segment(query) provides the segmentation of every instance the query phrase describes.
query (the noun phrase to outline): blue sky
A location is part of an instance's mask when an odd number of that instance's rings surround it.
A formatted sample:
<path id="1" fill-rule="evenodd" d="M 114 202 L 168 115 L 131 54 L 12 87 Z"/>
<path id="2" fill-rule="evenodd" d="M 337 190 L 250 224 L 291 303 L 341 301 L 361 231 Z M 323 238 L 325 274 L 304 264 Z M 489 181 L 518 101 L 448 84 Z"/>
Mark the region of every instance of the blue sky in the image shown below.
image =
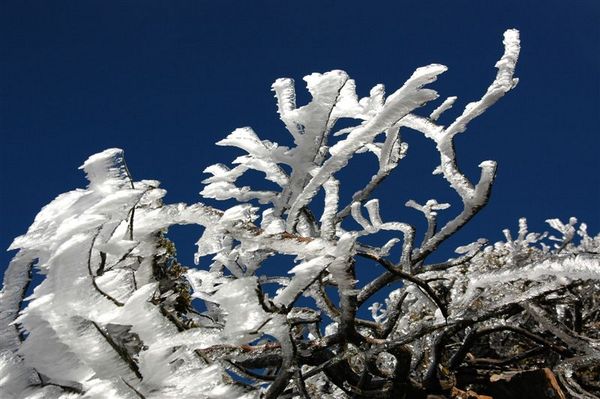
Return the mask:
<path id="1" fill-rule="evenodd" d="M 443 96 L 458 95 L 459 101 L 446 117 L 456 116 L 467 102 L 477 100 L 495 76 L 494 62 L 502 55 L 502 31 L 513 27 L 521 30 L 522 52 L 517 71 L 520 82 L 517 88 L 476 121 L 456 140 L 460 166 L 475 179 L 479 162 L 490 158 L 499 162 L 498 176 L 489 205 L 442 250 L 441 257 L 451 254 L 450 248 L 483 237 L 498 240 L 504 227 L 516 229 L 518 217 L 527 216 L 533 229 L 543 230 L 545 218 L 577 216 L 595 234 L 600 228 L 600 166 L 598 158 L 600 116 L 600 1 L 326 1 L 88 1 L 4 1 L 0 7 L 0 247 L 7 248 L 14 236 L 24 233 L 40 208 L 61 193 L 87 184 L 78 167 L 90 154 L 112 147 L 124 148 L 133 177 L 161 180 L 171 202 L 197 202 L 205 167 L 216 162 L 228 163 L 238 152 L 212 145 L 237 127 L 252 126 L 262 138 L 288 144 L 290 139 L 279 121 L 270 85 L 276 77 L 295 77 L 300 102 L 307 99 L 301 77 L 310 73 L 343 68 L 357 81 L 359 94 L 366 95 L 373 84 L 384 83 L 390 92 L 398 88 L 416 67 L 435 62 L 450 68 L 433 86 Z M 406 160 L 378 193 L 385 218 L 420 222 L 414 212 L 402 206 L 408 198 L 423 202 L 430 198 L 452 202 L 449 212 L 459 212 L 457 197 L 439 177 L 431 176 L 437 156 L 432 145 L 414 132 L 403 135 L 410 146 Z M 177 228 L 172 231 L 183 262 L 191 263 L 193 246 L 201 230 L 197 228 Z M 352 164 L 350 188 L 367 180 L 374 159 Z M 13 254 L 1 252 L 0 271 L 5 267 Z"/>

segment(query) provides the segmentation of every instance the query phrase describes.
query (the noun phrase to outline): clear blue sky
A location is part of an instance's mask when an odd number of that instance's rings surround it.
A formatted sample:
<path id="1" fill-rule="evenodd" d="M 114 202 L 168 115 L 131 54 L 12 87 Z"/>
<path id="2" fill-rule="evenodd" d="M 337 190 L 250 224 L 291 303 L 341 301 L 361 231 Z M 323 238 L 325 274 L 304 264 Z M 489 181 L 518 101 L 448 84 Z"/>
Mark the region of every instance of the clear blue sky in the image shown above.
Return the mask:
<path id="1" fill-rule="evenodd" d="M 600 169 L 597 152 L 600 142 L 600 1 L 558 1 L 293 1 L 47 1 L 3 0 L 0 5 L 0 247 L 7 248 L 14 236 L 24 233 L 39 209 L 58 194 L 87 184 L 77 167 L 91 154 L 110 147 L 123 147 L 135 179 L 157 178 L 169 192 L 167 201 L 198 202 L 204 167 L 216 162 L 228 163 L 238 153 L 212 145 L 237 127 L 252 126 L 263 138 L 286 143 L 290 140 L 278 119 L 270 85 L 276 77 L 295 77 L 300 100 L 307 99 L 301 78 L 308 73 L 344 69 L 357 81 L 359 94 L 366 95 L 373 84 L 384 83 L 390 92 L 398 88 L 416 67 L 435 62 L 450 68 L 434 86 L 442 96 L 458 95 L 460 100 L 447 117 L 455 116 L 467 102 L 478 99 L 495 75 L 494 63 L 502 53 L 502 32 L 509 27 L 520 29 L 523 49 L 517 71 L 520 85 L 477 121 L 456 141 L 461 166 L 472 177 L 479 175 L 476 165 L 487 158 L 499 161 L 498 177 L 489 206 L 445 248 L 483 237 L 498 240 L 504 227 L 516 228 L 518 217 L 527 216 L 535 229 L 544 229 L 545 218 L 575 216 L 586 221 L 595 234 L 600 228 Z M 456 196 L 439 177 L 429 176 L 437 157 L 430 142 L 408 131 L 404 137 L 411 147 L 404 163 L 379 193 L 385 217 L 414 221 L 414 213 L 401 205 L 409 198 L 422 202 L 432 197 L 454 203 L 449 212 L 459 212 Z M 200 229 L 178 228 L 174 235 L 184 262 L 189 264 Z M 364 181 L 373 162 L 365 156 L 365 163 L 353 172 L 354 183 Z M 2 271 L 13 254 L 1 252 L 0 267 Z"/>

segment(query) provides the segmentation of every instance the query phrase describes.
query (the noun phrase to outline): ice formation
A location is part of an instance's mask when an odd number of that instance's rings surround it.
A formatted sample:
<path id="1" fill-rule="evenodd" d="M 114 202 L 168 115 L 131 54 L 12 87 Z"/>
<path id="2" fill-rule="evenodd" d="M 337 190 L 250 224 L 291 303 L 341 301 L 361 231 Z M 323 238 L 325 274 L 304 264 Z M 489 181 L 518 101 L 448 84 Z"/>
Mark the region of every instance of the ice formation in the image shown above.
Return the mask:
<path id="1" fill-rule="evenodd" d="M 6 271 L 0 298 L 0 386 L 3 398 L 244 398 L 307 397 L 309 392 L 329 397 L 377 392 L 387 398 L 405 392 L 409 376 L 426 387 L 434 380 L 440 359 L 435 355 L 447 336 L 478 325 L 505 323 L 515 315 L 506 310 L 519 305 L 548 330 L 561 338 L 562 330 L 548 322 L 547 312 L 530 302 L 577 284 L 598 284 L 600 237 L 589 237 L 586 225 L 552 219 L 547 222 L 560 234 L 553 249 L 545 241 L 547 236 L 527 232 L 526 222 L 521 220 L 518 238 L 491 245 L 481 240 L 457 249 L 459 257 L 440 264 L 427 264 L 427 258 L 442 242 L 470 220 L 487 201 L 497 165 L 493 161 L 482 161 L 480 181 L 472 183 L 458 168 L 452 139 L 517 83 L 514 72 L 520 48 L 517 30 L 505 32 L 505 52 L 497 64 L 497 76 L 481 99 L 467 105 L 461 115 L 447 127 L 436 124 L 442 113 L 454 105 L 457 97 L 448 97 L 427 118 L 415 112 L 438 94 L 426 87 L 447 69 L 436 64 L 418 68 L 402 87 L 386 97 L 383 85 L 374 86 L 368 97 L 358 99 L 354 81 L 342 70 L 304 77 L 313 100 L 298 108 L 292 79 L 277 79 L 273 85 L 280 117 L 295 143 L 290 148 L 260 138 L 251 128 L 237 129 L 216 145 L 237 147 L 245 152 L 229 165 L 209 165 L 201 196 L 218 200 L 235 199 L 240 203 L 224 211 L 204 204 L 163 204 L 164 192 L 156 181 L 133 181 L 125 165 L 123 151 L 113 148 L 92 156 L 81 166 L 89 181 L 88 187 L 62 194 L 41 210 L 27 233 L 15 239 L 10 248 L 19 250 Z M 429 227 L 419 243 L 414 226 L 398 221 L 383 221 L 373 191 L 407 156 L 407 146 L 400 134 L 401 128 L 412 128 L 434 142 L 441 161 L 435 172 L 441 174 L 460 197 L 463 208 L 439 229 L 436 215 L 450 207 L 433 199 L 422 205 L 410 200 L 406 205 L 424 214 Z M 340 200 L 337 174 L 355 154 L 370 151 L 378 158 L 378 169 L 348 204 Z M 209 266 L 185 267 L 178 263 L 173 245 L 164 234 L 174 224 L 197 224 L 205 229 L 197 244 L 196 260 L 213 258 Z M 358 283 L 355 274 L 355 258 L 361 256 L 382 266 L 382 273 L 372 281 Z M 249 169 L 260 172 L 280 189 L 267 191 L 237 184 L 237 180 Z M 398 234 L 377 248 L 360 241 L 384 230 Z M 373 294 L 394 282 L 404 282 L 389 294 L 384 305 L 370 301 Z M 24 304 L 22 299 L 35 269 L 45 277 Z M 359 306 L 369 303 L 374 320 L 362 320 L 356 315 Z M 265 275 L 260 266 L 270 260 L 278 263 L 278 275 Z M 338 118 L 353 118 L 357 125 L 335 131 Z M 597 361 L 600 356 L 597 341 L 582 353 Z M 325 192 L 320 216 L 312 212 L 320 191 Z M 392 248 L 401 243 L 401 258 L 394 262 L 388 257 Z M 301 296 L 313 298 L 314 308 L 299 305 Z M 330 136 L 342 137 L 333 146 L 327 145 Z M 351 217 L 357 230 L 341 224 Z M 191 301 L 201 301 L 204 307 L 196 309 Z M 571 343 L 581 350 L 583 338 Z M 331 299 L 330 289 L 337 291 L 338 300 Z"/>

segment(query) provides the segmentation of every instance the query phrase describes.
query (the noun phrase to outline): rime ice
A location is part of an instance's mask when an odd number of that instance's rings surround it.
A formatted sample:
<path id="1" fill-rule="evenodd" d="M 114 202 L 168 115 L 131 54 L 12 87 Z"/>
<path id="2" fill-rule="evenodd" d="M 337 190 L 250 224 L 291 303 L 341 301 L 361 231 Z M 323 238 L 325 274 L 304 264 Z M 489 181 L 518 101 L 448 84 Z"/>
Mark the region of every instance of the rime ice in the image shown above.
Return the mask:
<path id="1" fill-rule="evenodd" d="M 428 257 L 487 203 L 497 164 L 490 160 L 480 162 L 481 174 L 476 182 L 459 172 L 453 138 L 466 130 L 469 123 L 516 86 L 515 69 L 520 49 L 518 31 L 509 29 L 504 36 L 504 53 L 497 63 L 498 74 L 480 100 L 468 104 L 458 118 L 446 127 L 436 122 L 456 102 L 457 96 L 445 98 L 428 117 L 418 114 L 423 104 L 438 99 L 438 93 L 427 87 L 448 69 L 439 63 L 418 68 L 405 84 L 386 97 L 384 85 L 374 86 L 366 98 L 356 96 L 356 82 L 340 70 L 304 77 L 312 101 L 300 107 L 296 102 L 295 82 L 285 77 L 272 84 L 281 120 L 291 137 L 292 148 L 262 138 L 249 127 L 238 128 L 216 144 L 235 147 L 244 152 L 228 165 L 221 163 L 206 167 L 201 196 L 210 200 L 237 200 L 238 204 L 223 210 L 203 204 L 165 204 L 158 181 L 132 181 L 121 149 L 110 149 L 92 156 L 81 166 L 89 182 L 88 187 L 62 194 L 41 210 L 26 234 L 16 238 L 10 248 L 20 250 L 7 268 L 0 297 L 0 386 L 4 398 L 267 398 L 308 396 L 353 397 L 367 391 L 379 397 L 401 397 L 411 383 L 416 390 L 440 381 L 439 369 L 454 372 L 463 361 L 470 334 L 488 328 L 500 330 L 535 319 L 535 334 L 554 334 L 582 358 L 561 358 L 555 369 L 563 373 L 568 390 L 578 391 L 572 373 L 600 360 L 598 341 L 571 335 L 559 321 L 569 316 L 563 303 L 556 314 L 534 302 L 548 299 L 565 287 L 598 287 L 600 236 L 589 236 L 586 225 L 552 219 L 547 222 L 559 235 L 529 233 L 525 219 L 520 220 L 517 239 L 505 230 L 506 241 L 491 245 L 481 239 L 456 249 L 458 257 L 439 264 L 428 263 Z M 406 206 L 422 213 L 428 224 L 425 232 L 399 220 L 383 220 L 374 191 L 410 153 L 400 131 L 408 126 L 432 141 L 440 162 L 432 167 L 458 195 L 458 204 L 407 201 Z M 370 180 L 347 202 L 340 200 L 338 174 L 356 154 L 371 152 L 378 162 Z M 193 268 L 178 264 L 174 246 L 164 234 L 174 224 L 195 224 L 203 227 Z M 237 180 L 249 170 L 260 172 L 274 189 L 240 186 Z M 380 275 L 371 281 L 356 280 L 357 256 L 368 259 Z M 33 268 L 46 276 L 20 311 Z M 365 244 L 366 236 L 378 237 L 382 230 L 395 235 L 377 246 Z M 382 304 L 371 300 L 375 292 L 396 284 Z M 335 124 L 340 117 L 354 120 L 354 126 L 336 130 Z M 446 224 L 438 227 L 438 212 L 455 212 Z M 362 306 L 371 310 L 372 320 L 359 319 L 357 311 Z M 400 259 L 389 258 L 396 245 L 400 246 Z M 341 137 L 333 146 L 327 142 L 331 136 Z M 443 346 L 452 338 L 454 346 Z"/>

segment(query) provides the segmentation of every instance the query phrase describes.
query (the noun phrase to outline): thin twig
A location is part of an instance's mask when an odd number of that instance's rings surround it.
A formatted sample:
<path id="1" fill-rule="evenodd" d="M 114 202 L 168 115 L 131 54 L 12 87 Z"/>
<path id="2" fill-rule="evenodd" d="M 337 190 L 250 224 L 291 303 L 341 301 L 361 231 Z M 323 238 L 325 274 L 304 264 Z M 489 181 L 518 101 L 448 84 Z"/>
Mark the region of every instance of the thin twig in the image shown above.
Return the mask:
<path id="1" fill-rule="evenodd" d="M 100 233 L 102 227 L 99 227 L 91 242 L 90 247 L 88 253 L 88 260 L 87 265 L 89 274 L 91 278 L 91 282 L 94 288 L 103 296 L 108 299 L 116 305 L 121 307 L 125 304 L 117 300 L 102 290 L 97 284 L 95 280 L 95 277 L 92 271 L 91 261 L 92 259 L 92 254 L 95 242 Z"/>
<path id="2" fill-rule="evenodd" d="M 357 252 L 357 255 L 376 261 L 387 269 L 391 273 L 396 275 L 401 279 L 406 280 L 418 286 L 421 290 L 425 292 L 432 301 L 439 309 L 444 317 L 445 318 L 449 317 L 446 305 L 437 295 L 427 283 L 414 276 L 400 270 L 387 259 L 375 256 L 373 254 L 361 252 Z"/>
<path id="3" fill-rule="evenodd" d="M 115 351 L 128 366 L 135 375 L 141 380 L 143 377 L 136 362 L 129 355 L 126 350 L 118 345 L 117 344 L 108 333 L 107 333 L 95 322 L 91 320 L 91 323 L 107 342 Z"/>
<path id="4" fill-rule="evenodd" d="M 121 376 L 121 380 L 141 399 L 146 399 L 146 397 L 134 387 L 123 378 Z"/>

